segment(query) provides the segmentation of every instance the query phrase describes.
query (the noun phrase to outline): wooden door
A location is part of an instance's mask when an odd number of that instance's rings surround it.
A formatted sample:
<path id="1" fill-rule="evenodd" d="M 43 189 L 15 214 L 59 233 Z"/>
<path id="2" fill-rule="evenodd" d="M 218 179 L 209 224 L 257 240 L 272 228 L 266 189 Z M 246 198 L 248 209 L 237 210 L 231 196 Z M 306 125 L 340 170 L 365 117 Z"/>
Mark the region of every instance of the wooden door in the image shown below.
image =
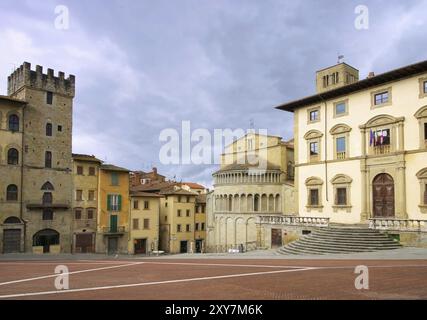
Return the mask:
<path id="1" fill-rule="evenodd" d="M 376 218 L 391 218 L 395 216 L 395 210 L 394 179 L 389 175 L 384 173 L 378 175 L 374 178 L 373 185 L 373 216 Z"/>
<path id="2" fill-rule="evenodd" d="M 3 235 L 3 252 L 6 253 L 16 253 L 20 252 L 21 231 L 20 229 L 5 229 Z"/>
<path id="3" fill-rule="evenodd" d="M 134 254 L 146 254 L 146 239 L 136 239 L 134 243 Z"/>
<path id="4" fill-rule="evenodd" d="M 271 247 L 274 248 L 281 247 L 282 245 L 282 230 L 280 229 L 271 229 Z"/>

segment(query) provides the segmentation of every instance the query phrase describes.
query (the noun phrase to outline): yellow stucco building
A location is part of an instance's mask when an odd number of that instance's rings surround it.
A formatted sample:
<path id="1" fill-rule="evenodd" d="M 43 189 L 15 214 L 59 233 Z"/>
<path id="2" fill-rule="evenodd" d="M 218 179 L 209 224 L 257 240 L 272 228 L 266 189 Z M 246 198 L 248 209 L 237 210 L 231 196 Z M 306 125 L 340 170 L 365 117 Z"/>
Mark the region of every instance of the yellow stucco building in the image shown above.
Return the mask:
<path id="1" fill-rule="evenodd" d="M 295 165 L 296 211 L 300 217 L 326 217 L 332 223 L 369 225 L 373 228 L 399 231 L 420 229 L 427 218 L 427 60 L 378 75 L 371 74 L 367 79 L 359 80 L 358 70 L 345 64 L 339 64 L 322 70 L 317 73 L 317 94 L 290 102 L 276 108 L 294 113 Z"/>
<path id="2" fill-rule="evenodd" d="M 96 245 L 97 252 L 113 254 L 118 253 L 127 253 L 128 249 L 130 222 L 130 207 L 129 184 L 129 170 L 109 164 L 102 164 L 99 169 L 99 177 L 98 216 L 98 229 Z"/>
<path id="3" fill-rule="evenodd" d="M 73 188 L 74 188 L 72 205 L 73 209 L 73 253 L 88 253 L 95 252 L 95 246 L 97 226 L 98 204 L 98 198 L 99 168 L 102 162 L 94 156 L 79 154 L 73 154 Z"/>
<path id="4" fill-rule="evenodd" d="M 159 228 L 160 206 L 160 201 L 163 197 L 161 195 L 154 193 L 131 191 L 131 221 L 130 238 L 128 251 L 132 254 L 149 254 L 156 253 L 159 249 Z"/>

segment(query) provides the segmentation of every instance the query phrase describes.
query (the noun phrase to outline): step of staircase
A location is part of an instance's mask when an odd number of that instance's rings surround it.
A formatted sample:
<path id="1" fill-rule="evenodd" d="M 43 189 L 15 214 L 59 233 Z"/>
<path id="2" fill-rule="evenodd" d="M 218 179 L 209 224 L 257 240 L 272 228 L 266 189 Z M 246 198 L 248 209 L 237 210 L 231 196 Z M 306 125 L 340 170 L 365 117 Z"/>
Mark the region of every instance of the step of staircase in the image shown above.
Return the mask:
<path id="1" fill-rule="evenodd" d="M 389 250 L 402 248 L 399 242 L 376 230 L 369 229 L 361 226 L 353 227 L 344 227 L 333 226 L 335 227 L 321 228 L 314 229 L 311 234 L 304 236 L 297 240 L 290 243 L 285 246 L 278 249 L 278 253 L 292 255 L 317 254 L 338 254 L 347 253 L 368 252 L 384 250 Z"/>

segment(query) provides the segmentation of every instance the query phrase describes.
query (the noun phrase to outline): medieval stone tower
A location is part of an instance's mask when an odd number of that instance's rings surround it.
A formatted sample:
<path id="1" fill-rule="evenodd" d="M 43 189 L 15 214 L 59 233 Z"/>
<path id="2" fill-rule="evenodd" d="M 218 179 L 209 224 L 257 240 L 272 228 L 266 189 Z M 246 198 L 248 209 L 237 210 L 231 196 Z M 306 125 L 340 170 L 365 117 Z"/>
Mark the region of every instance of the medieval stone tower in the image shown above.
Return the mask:
<path id="1" fill-rule="evenodd" d="M 41 66 L 37 66 L 35 71 L 31 70 L 31 64 L 26 62 L 8 77 L 8 96 L 27 102 L 23 112 L 21 161 L 22 169 L 21 201 L 22 205 L 21 218 L 25 225 L 25 251 L 62 252 L 71 252 L 71 237 L 72 215 L 71 204 L 73 195 L 72 180 L 72 116 L 73 100 L 75 93 L 75 77 L 71 74 L 67 79 L 61 71 L 55 77 L 53 69 L 48 69 L 45 75 Z"/>

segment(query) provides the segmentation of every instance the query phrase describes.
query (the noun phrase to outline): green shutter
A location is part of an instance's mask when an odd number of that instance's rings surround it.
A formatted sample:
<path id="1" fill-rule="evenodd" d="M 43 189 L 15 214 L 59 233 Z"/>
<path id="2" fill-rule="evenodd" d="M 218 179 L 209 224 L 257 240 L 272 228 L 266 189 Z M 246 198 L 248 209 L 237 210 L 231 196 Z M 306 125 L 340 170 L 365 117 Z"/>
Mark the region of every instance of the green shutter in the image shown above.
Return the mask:
<path id="1" fill-rule="evenodd" d="M 121 195 L 118 195 L 118 211 L 121 211 L 122 197 Z"/>
<path id="2" fill-rule="evenodd" d="M 107 195 L 107 210 L 110 211 L 111 211 L 111 195 Z"/>

